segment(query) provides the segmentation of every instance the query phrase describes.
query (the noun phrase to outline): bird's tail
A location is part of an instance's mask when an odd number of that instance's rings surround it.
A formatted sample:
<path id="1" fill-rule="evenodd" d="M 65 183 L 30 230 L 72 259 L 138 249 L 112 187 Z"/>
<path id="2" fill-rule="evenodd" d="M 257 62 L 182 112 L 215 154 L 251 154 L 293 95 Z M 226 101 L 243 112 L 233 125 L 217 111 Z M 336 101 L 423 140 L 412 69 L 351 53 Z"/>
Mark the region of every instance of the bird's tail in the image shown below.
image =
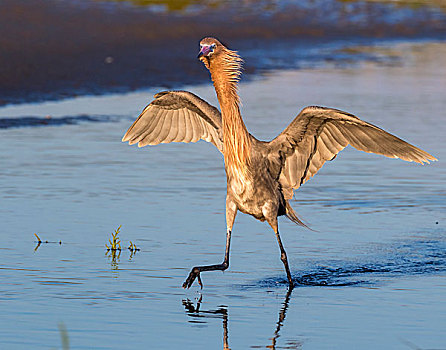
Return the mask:
<path id="1" fill-rule="evenodd" d="M 301 220 L 298 217 L 294 210 L 291 206 L 287 200 L 286 201 L 286 217 L 296 224 L 300 226 L 302 226 L 313 231 L 312 229 Z"/>

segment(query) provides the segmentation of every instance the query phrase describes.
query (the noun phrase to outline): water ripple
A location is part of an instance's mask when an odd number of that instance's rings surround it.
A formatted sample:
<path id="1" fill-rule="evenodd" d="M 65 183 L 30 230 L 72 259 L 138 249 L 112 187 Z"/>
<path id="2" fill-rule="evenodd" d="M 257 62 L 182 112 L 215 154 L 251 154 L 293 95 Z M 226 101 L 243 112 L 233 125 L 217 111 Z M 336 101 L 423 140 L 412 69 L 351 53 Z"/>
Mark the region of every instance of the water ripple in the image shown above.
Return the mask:
<path id="1" fill-rule="evenodd" d="M 384 278 L 393 278 L 401 276 L 407 276 L 433 274 L 446 271 L 446 242 L 443 240 L 421 240 L 419 241 L 407 242 L 384 248 L 389 254 L 377 257 L 366 262 L 331 261 L 325 264 L 320 264 L 308 270 L 294 274 L 293 279 L 296 285 L 301 286 L 347 286 L 373 284 L 377 283 Z M 272 277 L 258 282 L 255 286 L 259 287 L 269 287 L 278 285 L 287 284 L 287 280 L 280 277 Z"/>

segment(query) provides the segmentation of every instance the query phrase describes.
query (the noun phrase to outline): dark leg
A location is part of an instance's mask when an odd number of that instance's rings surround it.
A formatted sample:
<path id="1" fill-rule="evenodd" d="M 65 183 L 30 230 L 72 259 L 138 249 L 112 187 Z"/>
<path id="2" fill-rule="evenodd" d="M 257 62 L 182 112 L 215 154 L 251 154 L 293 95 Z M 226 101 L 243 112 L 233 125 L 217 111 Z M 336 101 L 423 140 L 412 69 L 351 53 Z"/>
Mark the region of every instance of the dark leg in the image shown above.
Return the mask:
<path id="1" fill-rule="evenodd" d="M 225 255 L 223 263 L 215 265 L 197 266 L 193 267 L 186 280 L 183 284 L 183 288 L 190 288 L 196 278 L 199 284 L 203 289 L 203 285 L 201 280 L 200 273 L 204 271 L 211 271 L 218 270 L 225 271 L 229 266 L 229 260 L 230 244 L 232 227 L 234 222 L 237 210 L 235 204 L 231 202 L 230 203 L 227 198 L 226 205 L 227 234 L 226 240 L 226 244 Z"/>
<path id="2" fill-rule="evenodd" d="M 281 259 L 284 265 L 289 283 L 289 286 L 291 290 L 294 286 L 291 275 L 288 263 L 287 256 L 286 252 L 281 241 L 280 235 L 278 231 L 278 229 L 275 233 L 281 253 Z"/>
<path id="3" fill-rule="evenodd" d="M 281 254 L 281 261 L 283 262 L 287 276 L 289 282 L 289 286 L 291 290 L 294 286 L 289 267 L 287 257 L 287 255 L 282 243 L 278 229 L 277 215 L 271 215 L 268 217 L 267 215 L 267 220 L 270 225 L 273 229 L 276 235 Z M 268 211 L 265 211 L 266 214 L 268 214 Z"/>
<path id="4" fill-rule="evenodd" d="M 183 288 L 190 288 L 196 278 L 202 289 L 203 286 L 200 275 L 201 272 L 206 271 L 220 270 L 222 271 L 226 270 L 229 266 L 229 256 L 230 244 L 231 232 L 229 229 L 227 232 L 227 237 L 225 257 L 223 263 L 214 265 L 197 266 L 193 267 L 189 275 L 186 280 L 183 284 Z"/>

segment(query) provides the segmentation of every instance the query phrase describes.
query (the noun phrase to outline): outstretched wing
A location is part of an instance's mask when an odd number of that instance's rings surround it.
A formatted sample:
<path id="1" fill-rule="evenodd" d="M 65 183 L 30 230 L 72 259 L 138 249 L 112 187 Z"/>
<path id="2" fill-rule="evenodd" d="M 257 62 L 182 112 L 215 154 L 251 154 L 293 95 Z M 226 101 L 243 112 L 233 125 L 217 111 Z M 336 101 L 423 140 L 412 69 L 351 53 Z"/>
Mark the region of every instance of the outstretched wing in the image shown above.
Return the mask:
<path id="1" fill-rule="evenodd" d="M 221 115 L 219 110 L 197 96 L 189 92 L 183 91 L 166 91 L 155 94 L 155 99 L 145 108 L 123 137 L 122 141 L 131 144 L 138 143 L 139 148 L 148 145 L 156 145 L 160 143 L 181 142 L 196 142 L 201 139 L 212 143 L 222 152 L 221 122 Z"/>
<path id="2" fill-rule="evenodd" d="M 292 198 L 294 189 L 296 189 L 317 173 L 326 161 L 334 159 L 338 153 L 349 144 L 361 151 L 379 154 L 392 158 L 399 158 L 406 161 L 414 161 L 421 164 L 437 160 L 433 156 L 424 151 L 373 125 L 366 122 L 351 114 L 339 110 L 321 107 L 305 107 L 284 131 L 268 144 L 270 148 L 270 155 L 276 154 L 280 161 L 280 165 L 273 166 L 281 184 L 286 199 Z"/>

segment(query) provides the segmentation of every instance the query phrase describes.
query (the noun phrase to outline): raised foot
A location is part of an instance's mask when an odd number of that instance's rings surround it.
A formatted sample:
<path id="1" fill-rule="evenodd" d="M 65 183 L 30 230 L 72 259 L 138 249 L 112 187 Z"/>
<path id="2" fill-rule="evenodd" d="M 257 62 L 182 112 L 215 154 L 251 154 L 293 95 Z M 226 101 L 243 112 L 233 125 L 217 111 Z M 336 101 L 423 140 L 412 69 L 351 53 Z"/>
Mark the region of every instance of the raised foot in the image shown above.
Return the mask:
<path id="1" fill-rule="evenodd" d="M 229 265 L 230 264 L 226 261 L 225 261 L 221 264 L 213 265 L 199 266 L 193 267 L 186 280 L 183 284 L 183 288 L 190 288 L 196 278 L 201 288 L 203 288 L 203 285 L 200 277 L 200 273 L 204 271 L 210 271 L 219 270 L 223 271 L 227 269 Z"/>
<path id="2" fill-rule="evenodd" d="M 183 284 L 182 287 L 185 289 L 187 289 L 191 287 L 196 278 L 202 290 L 203 286 L 200 275 L 200 268 L 196 267 L 193 267 L 186 280 Z"/>

